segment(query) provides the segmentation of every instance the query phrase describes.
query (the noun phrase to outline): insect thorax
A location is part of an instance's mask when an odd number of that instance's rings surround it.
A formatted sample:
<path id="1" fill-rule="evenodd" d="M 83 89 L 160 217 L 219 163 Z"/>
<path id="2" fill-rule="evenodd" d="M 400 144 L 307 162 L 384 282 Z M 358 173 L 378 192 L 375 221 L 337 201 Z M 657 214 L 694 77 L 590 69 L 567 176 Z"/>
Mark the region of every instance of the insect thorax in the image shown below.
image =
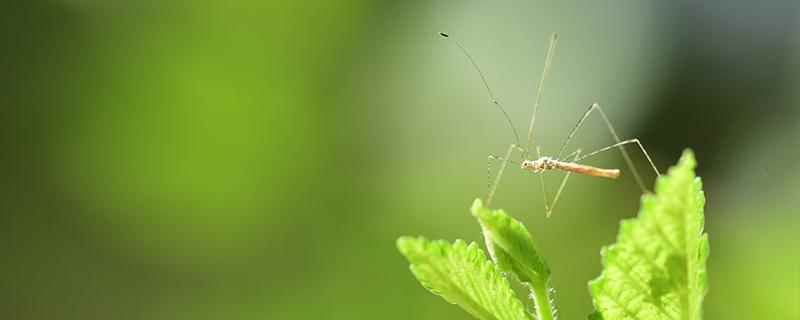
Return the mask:
<path id="1" fill-rule="evenodd" d="M 549 170 L 555 169 L 557 161 L 549 157 L 542 157 L 535 160 L 524 160 L 521 164 L 521 168 L 527 170 L 531 171 L 534 173 L 540 173 Z"/>

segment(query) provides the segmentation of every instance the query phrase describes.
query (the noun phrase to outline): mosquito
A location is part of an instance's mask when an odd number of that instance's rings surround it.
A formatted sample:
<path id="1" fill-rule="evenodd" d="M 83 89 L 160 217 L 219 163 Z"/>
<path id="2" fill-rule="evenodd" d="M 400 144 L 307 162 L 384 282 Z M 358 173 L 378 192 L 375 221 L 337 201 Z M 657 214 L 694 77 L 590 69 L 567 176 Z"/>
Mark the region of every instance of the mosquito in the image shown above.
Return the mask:
<path id="1" fill-rule="evenodd" d="M 574 173 L 594 177 L 610 179 L 617 179 L 620 175 L 620 169 L 605 169 L 582 164 L 580 162 L 602 153 L 616 148 L 620 151 L 638 186 L 645 193 L 649 193 L 630 156 L 624 147 L 630 144 L 635 144 L 644 155 L 657 177 L 661 175 L 651 157 L 637 138 L 621 140 L 606 114 L 598 103 L 592 103 L 565 139 L 556 156 L 543 156 L 540 146 L 535 146 L 536 154 L 536 159 L 529 159 L 529 152 L 534 146 L 534 131 L 537 113 L 541 99 L 545 80 L 550 70 L 558 39 L 558 34 L 554 32 L 551 36 L 542 74 L 538 86 L 533 106 L 532 116 L 529 124 L 526 145 L 521 144 L 520 137 L 510 117 L 503 106 L 495 96 L 484 74 L 472 56 L 461 43 L 446 33 L 441 32 L 440 36 L 453 42 L 467 58 L 480 77 L 491 103 L 499 109 L 512 130 L 516 142 L 511 144 L 503 157 L 489 154 L 487 168 L 488 174 L 488 190 L 485 200 L 486 206 L 490 205 L 508 163 L 518 164 L 522 170 L 539 175 L 545 206 L 546 216 L 550 217 L 564 189 L 569 178 Z M 585 154 L 579 149 L 565 155 L 569 143 L 593 112 L 598 113 L 615 141 L 613 144 Z M 552 200 L 548 197 L 544 179 L 542 173 L 555 170 L 565 172 L 558 189 Z M 501 165 L 492 181 L 491 170 L 493 161 L 501 161 Z M 520 161 L 516 162 L 510 159 L 514 152 L 520 152 Z"/>

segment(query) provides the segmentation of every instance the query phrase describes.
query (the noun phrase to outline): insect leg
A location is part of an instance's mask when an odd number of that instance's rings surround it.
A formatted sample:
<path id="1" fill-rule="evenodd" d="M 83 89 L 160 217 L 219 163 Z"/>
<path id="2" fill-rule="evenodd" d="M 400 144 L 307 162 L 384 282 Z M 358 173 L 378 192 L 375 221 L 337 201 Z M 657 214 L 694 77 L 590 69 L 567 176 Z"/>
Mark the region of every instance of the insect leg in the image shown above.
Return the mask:
<path id="1" fill-rule="evenodd" d="M 565 159 L 569 159 L 573 158 L 580 153 L 581 153 L 581 149 L 579 149 L 571 153 L 564 156 L 562 157 Z"/>
<path id="2" fill-rule="evenodd" d="M 558 38 L 558 33 L 552 33 L 547 52 L 545 60 L 544 68 L 542 72 L 540 80 L 538 84 L 536 97 L 534 102 L 533 109 L 528 131 L 527 140 L 523 157 L 527 157 L 527 151 L 531 148 L 534 141 L 534 130 L 538 108 L 541 100 L 544 86 L 544 82 L 549 72 L 556 49 Z"/>
<path id="3" fill-rule="evenodd" d="M 550 217 L 552 213 L 553 209 L 557 203 L 560 197 L 561 193 L 562 193 L 569 178 L 572 173 L 568 171 L 563 178 L 559 187 L 551 203 L 546 206 L 547 211 L 546 212 L 546 217 Z M 573 152 L 575 161 L 579 159 L 581 152 L 581 148 Z"/>
<path id="4" fill-rule="evenodd" d="M 487 172 L 488 188 L 487 195 L 485 200 L 487 208 L 489 207 L 493 198 L 500 181 L 503 173 L 510 159 L 512 152 L 516 149 L 518 149 L 517 145 L 513 144 L 509 146 L 509 147 L 504 157 L 500 157 L 493 155 L 488 155 Z M 492 182 L 491 175 L 491 165 L 494 160 L 502 160 L 501 165 L 496 176 Z"/>
<path id="5" fill-rule="evenodd" d="M 660 173 L 654 164 L 650 156 L 645 149 L 641 143 L 639 139 L 634 138 L 629 140 L 621 141 L 612 145 L 602 148 L 575 159 L 574 162 L 578 162 L 586 159 L 614 148 L 620 148 L 625 145 L 635 143 L 646 157 L 648 161 L 655 173 L 659 176 L 661 175 Z"/>
<path id="6" fill-rule="evenodd" d="M 549 218 L 550 206 L 547 194 L 547 189 L 545 185 L 544 176 L 543 178 L 543 173 L 540 173 L 536 175 L 538 175 L 540 180 L 542 194 L 545 206 L 545 211 L 546 213 Z M 541 149 L 538 145 L 536 149 L 537 155 L 537 159 L 541 159 Z"/>
<path id="7" fill-rule="evenodd" d="M 565 140 L 556 158 L 561 159 L 563 154 L 571 140 L 582 126 L 585 121 L 593 111 L 597 110 L 609 131 L 616 142 L 614 145 L 609 146 L 588 154 L 579 158 L 576 162 L 582 160 L 611 149 L 615 148 L 619 149 L 627 165 L 631 171 L 638 185 L 645 192 L 649 192 L 628 153 L 622 146 L 631 143 L 636 143 L 648 161 L 657 176 L 660 176 L 660 173 L 654 164 L 651 157 L 646 151 L 638 139 L 634 139 L 623 141 L 622 142 L 610 121 L 598 103 L 593 103 L 584 114 Z"/>

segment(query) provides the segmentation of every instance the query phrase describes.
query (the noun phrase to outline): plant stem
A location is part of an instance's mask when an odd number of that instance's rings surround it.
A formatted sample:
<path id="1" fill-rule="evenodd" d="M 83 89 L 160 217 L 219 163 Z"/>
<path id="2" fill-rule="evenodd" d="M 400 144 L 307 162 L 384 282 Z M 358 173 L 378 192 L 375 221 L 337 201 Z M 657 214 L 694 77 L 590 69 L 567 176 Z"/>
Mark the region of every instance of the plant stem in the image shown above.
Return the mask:
<path id="1" fill-rule="evenodd" d="M 554 316 L 555 306 L 551 302 L 548 292 L 548 286 L 546 281 L 534 281 L 533 283 L 529 283 L 530 289 L 532 293 L 532 297 L 536 308 L 536 320 L 555 320 Z"/>

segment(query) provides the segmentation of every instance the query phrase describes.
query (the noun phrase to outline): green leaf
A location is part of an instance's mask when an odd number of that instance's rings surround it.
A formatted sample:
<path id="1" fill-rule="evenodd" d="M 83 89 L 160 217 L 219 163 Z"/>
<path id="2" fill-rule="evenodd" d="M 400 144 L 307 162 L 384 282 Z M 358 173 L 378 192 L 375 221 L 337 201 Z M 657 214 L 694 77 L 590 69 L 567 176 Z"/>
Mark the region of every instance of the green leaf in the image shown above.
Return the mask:
<path id="1" fill-rule="evenodd" d="M 551 293 L 553 292 L 549 286 L 550 270 L 546 262 L 537 252 L 533 238 L 522 223 L 514 219 L 501 210 L 491 210 L 484 207 L 480 199 L 475 199 L 471 211 L 478 219 L 482 227 L 488 251 L 502 272 L 515 274 L 518 280 L 528 285 L 536 308 L 536 318 L 540 320 L 549 320 L 555 318 L 556 310 Z"/>
<path id="2" fill-rule="evenodd" d="M 590 320 L 603 320 L 603 318 L 601 314 L 598 312 L 596 311 L 587 316 L 587 319 Z"/>
<path id="3" fill-rule="evenodd" d="M 472 214 L 477 217 L 484 230 L 485 237 L 490 240 L 486 244 L 490 254 L 504 272 L 514 272 L 521 282 L 534 283 L 546 283 L 550 275 L 550 268 L 537 252 L 533 238 L 522 223 L 514 219 L 501 210 L 493 210 L 483 207 L 481 200 L 476 198 L 471 209 Z"/>
<path id="4" fill-rule="evenodd" d="M 410 269 L 423 286 L 433 293 L 442 297 L 447 301 L 459 306 L 475 317 L 482 320 L 530 320 L 521 301 L 516 297 L 508 281 L 500 272 L 495 264 L 488 260 L 481 249 L 474 243 L 467 245 L 463 240 L 458 240 L 451 244 L 442 240 L 432 241 L 422 238 L 401 237 L 397 242 L 398 249 L 411 263 Z"/>
<path id="5" fill-rule="evenodd" d="M 695 176 L 696 162 L 692 153 L 686 150 L 677 165 L 669 170 L 668 175 L 660 177 L 656 184 L 656 194 L 643 195 L 641 208 L 637 218 L 623 221 L 616 244 L 602 249 L 604 269 L 600 277 L 588 283 L 595 307 L 605 320 L 632 319 L 674 319 L 699 320 L 702 316 L 702 302 L 707 289 L 706 261 L 709 251 L 707 234 L 703 234 L 705 200 L 700 179 Z"/>

